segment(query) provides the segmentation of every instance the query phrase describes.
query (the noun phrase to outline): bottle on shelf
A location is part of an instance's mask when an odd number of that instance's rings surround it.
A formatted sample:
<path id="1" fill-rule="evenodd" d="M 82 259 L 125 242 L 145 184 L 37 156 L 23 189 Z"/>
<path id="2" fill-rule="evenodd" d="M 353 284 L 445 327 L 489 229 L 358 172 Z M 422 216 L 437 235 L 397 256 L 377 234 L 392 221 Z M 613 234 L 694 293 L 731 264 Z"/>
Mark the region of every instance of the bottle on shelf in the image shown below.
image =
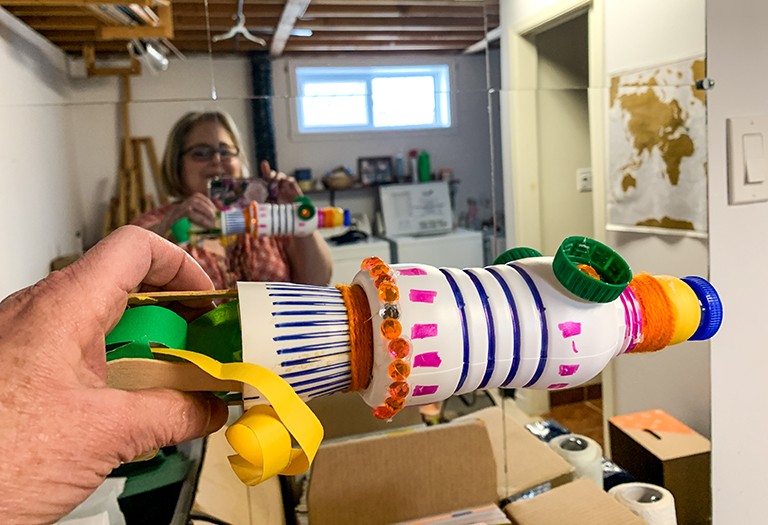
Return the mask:
<path id="1" fill-rule="evenodd" d="M 415 183 L 419 182 L 418 175 L 418 150 L 413 149 L 409 151 L 409 158 L 410 174 L 409 172 L 411 182 Z"/>
<path id="2" fill-rule="evenodd" d="M 427 151 L 421 151 L 418 156 L 418 182 L 427 182 L 431 181 L 431 174 L 430 157 Z"/>
<path id="3" fill-rule="evenodd" d="M 405 159 L 402 150 L 395 156 L 395 182 L 400 183 L 405 182 Z"/>

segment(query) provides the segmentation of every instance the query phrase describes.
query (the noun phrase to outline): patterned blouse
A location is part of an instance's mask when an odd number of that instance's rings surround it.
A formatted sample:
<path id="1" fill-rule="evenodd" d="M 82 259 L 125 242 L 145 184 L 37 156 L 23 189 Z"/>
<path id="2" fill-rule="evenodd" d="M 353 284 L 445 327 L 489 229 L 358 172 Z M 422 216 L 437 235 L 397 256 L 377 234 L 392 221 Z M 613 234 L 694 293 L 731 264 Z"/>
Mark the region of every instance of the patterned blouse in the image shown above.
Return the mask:
<path id="1" fill-rule="evenodd" d="M 254 237 L 250 235 L 241 234 L 236 236 L 235 240 L 224 245 L 217 239 L 206 239 L 200 242 L 187 244 L 183 247 L 200 265 L 212 279 L 216 289 L 225 289 L 234 288 L 237 281 L 289 282 L 291 278 L 291 270 L 286 248 L 291 237 Z M 159 223 L 169 211 L 172 205 L 170 204 L 149 211 L 135 218 L 131 223 L 144 228 L 149 228 Z"/>

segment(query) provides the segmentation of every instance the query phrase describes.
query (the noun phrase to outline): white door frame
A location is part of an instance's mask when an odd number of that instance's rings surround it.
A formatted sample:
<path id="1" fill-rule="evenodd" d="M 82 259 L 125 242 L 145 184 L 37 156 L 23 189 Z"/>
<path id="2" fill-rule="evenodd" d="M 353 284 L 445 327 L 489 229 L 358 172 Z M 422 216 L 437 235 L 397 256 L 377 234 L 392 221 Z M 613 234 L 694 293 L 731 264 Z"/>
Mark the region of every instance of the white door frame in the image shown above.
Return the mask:
<path id="1" fill-rule="evenodd" d="M 593 232 L 596 240 L 605 241 L 605 181 L 607 167 L 606 128 L 608 91 L 605 86 L 604 17 L 604 0 L 557 0 L 546 8 L 505 30 L 502 37 L 503 56 L 507 56 L 507 70 L 502 88 L 508 95 L 502 98 L 502 136 L 507 137 L 508 148 L 503 149 L 504 180 L 505 192 L 505 209 L 514 211 L 506 214 L 506 232 L 513 232 L 514 245 L 541 249 L 542 245 L 538 128 L 537 117 L 537 78 L 538 50 L 530 37 L 587 13 L 588 19 L 589 86 L 588 93 L 590 141 L 593 181 Z M 549 392 L 525 391 L 518 401 L 522 409 L 531 414 L 549 412 Z M 612 386 L 612 372 L 610 364 L 603 374 L 603 403 L 604 421 L 613 413 Z"/>

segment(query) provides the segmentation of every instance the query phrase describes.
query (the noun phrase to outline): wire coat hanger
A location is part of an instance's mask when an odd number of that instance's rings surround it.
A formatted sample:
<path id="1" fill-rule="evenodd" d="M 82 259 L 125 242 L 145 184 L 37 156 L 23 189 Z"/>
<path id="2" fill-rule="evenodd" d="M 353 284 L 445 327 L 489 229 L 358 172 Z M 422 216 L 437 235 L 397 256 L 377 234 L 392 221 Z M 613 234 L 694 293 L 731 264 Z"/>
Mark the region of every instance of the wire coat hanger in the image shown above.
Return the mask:
<path id="1" fill-rule="evenodd" d="M 219 35 L 215 35 L 210 39 L 214 42 L 217 42 L 232 38 L 238 35 L 241 35 L 247 39 L 262 46 L 266 46 L 267 42 L 263 39 L 252 34 L 245 26 L 245 17 L 243 13 L 243 0 L 238 0 L 237 12 L 234 18 L 235 24 L 225 33 Z"/>

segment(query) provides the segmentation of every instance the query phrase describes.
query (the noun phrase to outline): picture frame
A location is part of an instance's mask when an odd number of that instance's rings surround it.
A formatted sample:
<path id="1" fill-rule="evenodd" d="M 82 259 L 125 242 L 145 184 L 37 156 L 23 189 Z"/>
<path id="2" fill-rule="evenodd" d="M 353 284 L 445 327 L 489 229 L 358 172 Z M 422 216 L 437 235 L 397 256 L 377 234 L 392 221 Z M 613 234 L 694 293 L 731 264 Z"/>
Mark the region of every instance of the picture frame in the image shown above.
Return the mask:
<path id="1" fill-rule="evenodd" d="M 362 157 L 358 158 L 357 169 L 360 182 L 364 185 L 376 185 L 394 182 L 392 157 L 380 156 L 382 157 Z"/>

